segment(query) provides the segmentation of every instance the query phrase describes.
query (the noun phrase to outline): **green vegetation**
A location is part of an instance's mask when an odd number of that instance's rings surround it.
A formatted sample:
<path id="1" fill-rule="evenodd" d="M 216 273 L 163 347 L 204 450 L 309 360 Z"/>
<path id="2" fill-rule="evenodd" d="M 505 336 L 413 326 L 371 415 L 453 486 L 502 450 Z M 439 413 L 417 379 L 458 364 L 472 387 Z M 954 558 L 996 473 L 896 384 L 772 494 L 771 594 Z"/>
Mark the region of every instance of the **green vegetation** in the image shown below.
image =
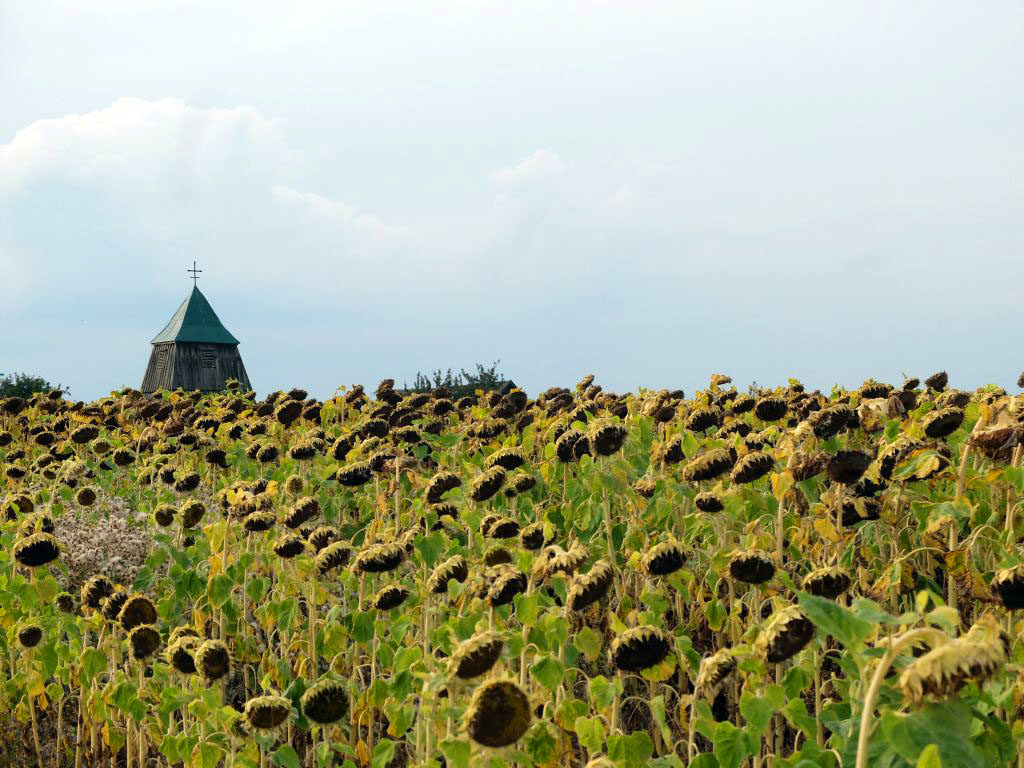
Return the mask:
<path id="1" fill-rule="evenodd" d="M 319 403 L 299 389 L 258 400 L 237 388 L 215 395 L 124 392 L 78 407 L 55 394 L 0 399 L 0 456 L 6 481 L 0 500 L 0 727 L 6 764 L 68 767 L 299 768 L 303 766 L 591 766 L 993 768 L 1020 764 L 1024 739 L 1021 610 L 1024 605 L 1022 422 L 1024 399 L 992 386 L 972 393 L 951 390 L 939 374 L 895 387 L 870 380 L 854 391 L 806 392 L 799 383 L 742 394 L 720 374 L 693 396 L 656 390 L 615 396 L 585 379 L 572 389 L 552 388 L 532 399 L 518 390 L 452 398 L 447 392 L 402 392 L 386 381 L 370 397 L 360 386 Z M 145 560 L 128 577 L 70 569 L 82 541 L 61 539 L 64 521 L 102 519 L 114 509 L 131 509 L 145 521 Z"/>

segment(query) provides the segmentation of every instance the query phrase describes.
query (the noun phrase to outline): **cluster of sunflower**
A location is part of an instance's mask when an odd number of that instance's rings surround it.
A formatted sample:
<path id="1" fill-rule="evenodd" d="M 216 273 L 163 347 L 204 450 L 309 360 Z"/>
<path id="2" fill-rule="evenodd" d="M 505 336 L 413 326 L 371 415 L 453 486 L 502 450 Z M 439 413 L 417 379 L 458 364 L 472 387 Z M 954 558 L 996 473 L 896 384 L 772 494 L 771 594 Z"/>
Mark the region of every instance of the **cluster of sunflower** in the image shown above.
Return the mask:
<path id="1" fill-rule="evenodd" d="M 590 377 L 531 397 L 519 389 L 455 398 L 448 391 L 403 392 L 387 379 L 371 393 L 356 385 L 322 402 L 299 388 L 261 398 L 234 385 L 219 394 L 120 391 L 90 404 L 70 402 L 59 391 L 0 401 L 0 457 L 4 471 L 0 563 L 0 653 L 9 681 L 0 694 L 13 720 L 28 729 L 39 765 L 151 765 L 469 765 L 491 761 L 545 765 L 724 765 L 868 760 L 868 750 L 887 765 L 913 764 L 917 756 L 898 735 L 963 707 L 986 727 L 961 732 L 964 754 L 1017 758 L 1015 720 L 1024 703 L 1014 659 L 1020 648 L 1014 611 L 1024 607 L 1024 557 L 1019 549 L 1024 399 L 996 387 L 960 392 L 941 373 L 895 386 L 870 379 L 856 390 L 808 391 L 799 383 L 742 392 L 723 374 L 689 397 L 682 391 L 607 392 Z M 126 507 L 152 547 L 142 566 L 80 576 L 63 565 L 76 541 L 53 536 L 63 520 L 79 531 Z M 896 746 L 888 746 L 871 725 L 878 716 Z"/>

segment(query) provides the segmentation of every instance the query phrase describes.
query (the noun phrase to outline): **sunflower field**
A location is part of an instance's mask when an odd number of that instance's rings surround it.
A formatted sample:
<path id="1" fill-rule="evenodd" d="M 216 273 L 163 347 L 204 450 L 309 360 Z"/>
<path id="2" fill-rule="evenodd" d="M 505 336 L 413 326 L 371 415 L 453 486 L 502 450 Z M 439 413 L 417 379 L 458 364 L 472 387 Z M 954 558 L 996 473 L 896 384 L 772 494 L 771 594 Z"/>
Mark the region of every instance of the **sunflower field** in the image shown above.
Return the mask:
<path id="1" fill-rule="evenodd" d="M 0 765 L 46 768 L 298 768 L 414 766 L 615 766 L 929 768 L 1024 766 L 1024 644 L 1017 610 L 1024 607 L 1022 434 L 1024 398 L 993 386 L 970 392 L 951 389 L 943 372 L 896 386 L 869 380 L 858 389 L 807 392 L 799 382 L 741 392 L 722 374 L 688 398 L 682 391 L 605 392 L 589 375 L 572 388 L 552 388 L 533 398 L 518 389 L 457 398 L 444 389 L 407 394 L 387 379 L 371 394 L 356 386 L 322 402 L 297 389 L 260 398 L 235 386 L 216 394 L 124 390 L 92 403 L 70 402 L 59 392 L 0 399 Z"/>

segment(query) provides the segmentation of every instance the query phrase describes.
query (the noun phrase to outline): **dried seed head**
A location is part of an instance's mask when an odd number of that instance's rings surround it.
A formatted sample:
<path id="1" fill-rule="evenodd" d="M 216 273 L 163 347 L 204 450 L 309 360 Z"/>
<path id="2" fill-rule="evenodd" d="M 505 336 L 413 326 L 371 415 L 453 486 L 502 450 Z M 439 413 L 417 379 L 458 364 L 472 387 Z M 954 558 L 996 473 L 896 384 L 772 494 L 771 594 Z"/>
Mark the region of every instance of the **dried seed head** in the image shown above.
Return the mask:
<path id="1" fill-rule="evenodd" d="M 465 558 L 460 555 L 454 555 L 435 567 L 427 583 L 428 590 L 432 593 L 438 594 L 446 592 L 448 581 L 453 580 L 463 584 L 468 576 L 468 566 Z"/>
<path id="2" fill-rule="evenodd" d="M 98 610 L 105 599 L 114 593 L 114 585 L 104 575 L 93 575 L 86 580 L 81 589 L 81 600 L 83 607 L 87 609 Z"/>
<path id="3" fill-rule="evenodd" d="M 951 406 L 933 411 L 926 415 L 922 423 L 926 435 L 933 439 L 941 439 L 949 436 L 961 426 L 965 416 L 964 411 L 959 408 Z"/>
<path id="4" fill-rule="evenodd" d="M 157 614 L 156 607 L 150 599 L 140 594 L 133 594 L 126 600 L 118 613 L 118 620 L 124 630 L 129 631 L 140 625 L 147 624 L 155 624 L 157 620 Z"/>
<path id="5" fill-rule="evenodd" d="M 699 493 L 694 499 L 694 503 L 699 511 L 707 513 L 715 513 L 723 511 L 725 507 L 723 500 L 719 495 L 710 491 Z"/>
<path id="6" fill-rule="evenodd" d="M 228 675 L 231 667 L 231 658 L 226 644 L 219 640 L 210 639 L 203 642 L 196 650 L 194 658 L 197 671 L 203 675 L 206 680 L 211 681 L 217 680 Z"/>
<path id="7" fill-rule="evenodd" d="M 486 597 L 489 604 L 494 607 L 509 604 L 513 601 L 515 595 L 526 591 L 527 583 L 527 576 L 508 565 L 498 565 L 495 577 L 490 581 Z"/>
<path id="8" fill-rule="evenodd" d="M 273 695 L 264 695 L 248 700 L 245 705 L 244 712 L 248 724 L 252 729 L 260 731 L 267 731 L 275 729 L 285 723 L 292 711 L 291 701 L 285 697 Z"/>
<path id="9" fill-rule="evenodd" d="M 1000 570 L 995 575 L 991 583 L 991 587 L 1007 610 L 1018 610 L 1024 607 L 1024 564 L 1019 564 L 1015 567 Z"/>
<path id="10" fill-rule="evenodd" d="M 827 468 L 828 475 L 833 482 L 846 485 L 851 485 L 857 482 L 871 463 L 871 456 L 861 451 L 851 450 L 841 450 L 830 459 Z"/>
<path id="11" fill-rule="evenodd" d="M 771 579 L 775 573 L 775 566 L 770 557 L 762 550 L 742 549 L 735 552 L 730 559 L 729 567 L 731 576 L 741 582 L 752 584 L 761 584 Z"/>
<path id="12" fill-rule="evenodd" d="M 404 547 L 397 543 L 381 543 L 369 547 L 361 551 L 355 561 L 355 567 L 361 571 L 371 573 L 380 573 L 390 571 L 397 567 L 404 561 L 406 553 Z"/>
<path id="13" fill-rule="evenodd" d="M 431 504 L 436 504 L 440 502 L 445 493 L 461 486 L 461 479 L 453 472 L 443 471 L 434 475 L 428 483 L 425 491 L 427 502 Z"/>
<path id="14" fill-rule="evenodd" d="M 754 410 L 755 415 L 761 420 L 765 422 L 778 421 L 785 417 L 788 407 L 786 401 L 780 397 L 770 396 L 762 398 L 755 403 Z"/>
<path id="15" fill-rule="evenodd" d="M 19 643 L 23 648 L 33 648 L 41 641 L 43 633 L 41 625 L 34 623 L 30 623 L 20 628 L 17 635 Z"/>
<path id="16" fill-rule="evenodd" d="M 342 683 L 331 680 L 322 680 L 306 690 L 300 701 L 303 714 L 311 721 L 320 725 L 327 725 L 340 721 L 348 714 L 350 705 L 348 694 L 345 687 Z"/>
<path id="17" fill-rule="evenodd" d="M 351 556 L 351 549 L 346 541 L 335 541 L 322 549 L 317 555 L 315 559 L 318 571 L 321 575 L 325 575 L 335 568 L 341 567 L 347 564 Z"/>
<path id="18" fill-rule="evenodd" d="M 75 495 L 75 500 L 78 505 L 84 507 L 90 507 L 97 500 L 97 493 L 96 489 L 90 486 L 84 486 L 77 491 Z"/>
<path id="19" fill-rule="evenodd" d="M 666 632 L 652 626 L 646 625 L 627 630 L 616 636 L 612 642 L 609 655 L 612 662 L 618 669 L 629 672 L 638 672 L 657 665 L 666 658 L 670 650 L 670 643 Z"/>
<path id="20" fill-rule="evenodd" d="M 620 424 L 595 422 L 590 428 L 588 436 L 591 448 L 597 456 L 608 456 L 617 452 L 623 445 L 627 437 L 627 430 Z"/>
<path id="21" fill-rule="evenodd" d="M 31 568 L 43 566 L 59 558 L 60 552 L 56 539 L 48 533 L 36 533 L 20 539 L 13 546 L 13 557 L 21 564 Z"/>
<path id="22" fill-rule="evenodd" d="M 1006 664 L 1008 657 L 1008 640 L 1001 631 L 998 623 L 989 613 L 981 617 L 964 636 L 941 645 L 924 654 L 907 667 L 900 676 L 899 682 L 904 695 L 913 702 L 920 703 L 925 696 L 943 697 L 952 695 L 970 680 L 982 682 L 996 673 Z"/>
<path id="23" fill-rule="evenodd" d="M 685 550 L 679 541 L 669 540 L 651 547 L 642 558 L 641 565 L 651 576 L 662 576 L 671 574 L 683 567 L 687 559 Z"/>
<path id="24" fill-rule="evenodd" d="M 314 551 L 318 553 L 331 543 L 341 539 L 341 534 L 339 530 L 333 526 L 329 525 L 321 525 L 312 530 L 307 538 Z"/>
<path id="25" fill-rule="evenodd" d="M 713 654 L 703 659 L 695 686 L 703 695 L 713 698 L 715 692 L 718 687 L 737 667 L 737 660 L 732 650 L 728 648 L 723 648 Z"/>
<path id="26" fill-rule="evenodd" d="M 769 454 L 756 450 L 742 456 L 736 463 L 732 470 L 731 477 L 734 483 L 744 484 L 753 482 L 767 474 L 774 467 L 774 459 Z"/>
<path id="27" fill-rule="evenodd" d="M 192 674 L 196 673 L 196 667 L 194 655 L 199 644 L 198 637 L 191 635 L 187 635 L 176 638 L 172 635 L 165 653 L 166 660 L 177 672 L 184 674 Z"/>
<path id="28" fill-rule="evenodd" d="M 118 590 L 113 593 L 103 601 L 101 607 L 104 618 L 111 622 L 117 622 L 121 610 L 123 606 L 128 600 L 129 596 L 128 592 Z"/>
<path id="29" fill-rule="evenodd" d="M 200 501 L 193 499 L 184 502 L 178 510 L 178 515 L 183 529 L 187 530 L 195 528 L 200 523 L 206 512 L 205 505 Z"/>
<path id="30" fill-rule="evenodd" d="M 485 463 L 486 468 L 500 467 L 507 471 L 512 471 L 518 468 L 524 464 L 524 459 L 521 451 L 517 448 L 503 448 L 490 455 L 487 459 Z"/>
<path id="31" fill-rule="evenodd" d="M 822 567 L 812 571 L 805 576 L 802 585 L 804 590 L 814 595 L 830 599 L 835 599 L 847 591 L 851 585 L 851 578 L 846 571 L 838 567 Z"/>
<path id="32" fill-rule="evenodd" d="M 130 631 L 128 640 L 132 650 L 133 659 L 143 660 L 154 654 L 159 647 L 161 640 L 160 635 L 156 628 L 150 624 L 142 624 L 135 627 Z"/>
<path id="33" fill-rule="evenodd" d="M 340 485 L 347 487 L 355 487 L 360 486 L 368 482 L 372 479 L 372 470 L 370 464 L 366 462 L 354 462 L 338 470 L 335 476 Z"/>
<path id="34" fill-rule="evenodd" d="M 472 740 L 486 747 L 499 748 L 513 744 L 525 734 L 531 722 L 531 709 L 526 694 L 511 680 L 491 680 L 478 687 L 475 691 L 464 717 L 465 726 L 468 734 Z"/>
<path id="35" fill-rule="evenodd" d="M 283 535 L 276 540 L 273 547 L 274 553 L 279 557 L 283 559 L 290 559 L 297 556 L 306 550 L 306 542 L 298 535 L 289 533 Z"/>
<path id="36" fill-rule="evenodd" d="M 815 626 L 796 605 L 791 605 L 774 614 L 768 621 L 755 642 L 755 649 L 768 663 L 780 663 L 792 657 L 806 646 L 815 635 Z"/>
<path id="37" fill-rule="evenodd" d="M 733 456 L 727 448 L 717 448 L 709 451 L 691 460 L 683 470 L 683 478 L 688 482 L 698 482 L 710 480 L 728 471 L 733 466 L 734 460 Z"/>
<path id="38" fill-rule="evenodd" d="M 470 496 L 472 500 L 479 503 L 488 500 L 498 492 L 505 481 L 506 477 L 505 470 L 499 466 L 495 466 L 474 477 L 470 485 Z"/>
<path id="39" fill-rule="evenodd" d="M 284 522 L 286 526 L 292 529 L 296 529 L 313 518 L 320 514 L 320 506 L 318 501 L 311 497 L 303 497 L 297 501 L 285 517 Z"/>
<path id="40" fill-rule="evenodd" d="M 453 675 L 461 679 L 471 679 L 484 674 L 490 670 L 499 659 L 504 645 L 503 637 L 494 632 L 486 632 L 474 636 L 461 643 L 451 657 L 450 666 Z"/>
<path id="41" fill-rule="evenodd" d="M 371 601 L 375 609 L 379 611 L 386 611 L 391 610 L 401 605 L 409 597 L 410 593 L 409 589 L 405 586 L 400 584 L 391 584 L 385 586 L 378 591 Z"/>
<path id="42" fill-rule="evenodd" d="M 656 482 L 654 478 L 649 475 L 645 475 L 637 480 L 632 487 L 634 491 L 643 498 L 649 499 L 652 498 L 656 490 Z"/>
<path id="43" fill-rule="evenodd" d="M 606 595 L 612 583 L 614 574 L 612 566 L 606 560 L 598 560 L 586 574 L 576 574 L 573 578 L 567 593 L 567 603 L 571 610 L 581 611 L 600 600 Z"/>

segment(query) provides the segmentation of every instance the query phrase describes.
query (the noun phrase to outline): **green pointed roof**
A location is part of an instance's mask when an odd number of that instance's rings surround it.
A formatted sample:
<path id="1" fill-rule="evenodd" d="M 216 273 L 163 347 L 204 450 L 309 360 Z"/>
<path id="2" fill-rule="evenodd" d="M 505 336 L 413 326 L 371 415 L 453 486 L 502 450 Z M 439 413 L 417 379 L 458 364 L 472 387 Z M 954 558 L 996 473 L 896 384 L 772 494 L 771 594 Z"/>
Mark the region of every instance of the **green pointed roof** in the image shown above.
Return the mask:
<path id="1" fill-rule="evenodd" d="M 169 342 L 193 342 L 238 345 L 239 341 L 224 327 L 209 303 L 197 287 L 194 287 L 192 293 L 180 306 L 165 328 L 152 340 L 153 344 Z"/>

